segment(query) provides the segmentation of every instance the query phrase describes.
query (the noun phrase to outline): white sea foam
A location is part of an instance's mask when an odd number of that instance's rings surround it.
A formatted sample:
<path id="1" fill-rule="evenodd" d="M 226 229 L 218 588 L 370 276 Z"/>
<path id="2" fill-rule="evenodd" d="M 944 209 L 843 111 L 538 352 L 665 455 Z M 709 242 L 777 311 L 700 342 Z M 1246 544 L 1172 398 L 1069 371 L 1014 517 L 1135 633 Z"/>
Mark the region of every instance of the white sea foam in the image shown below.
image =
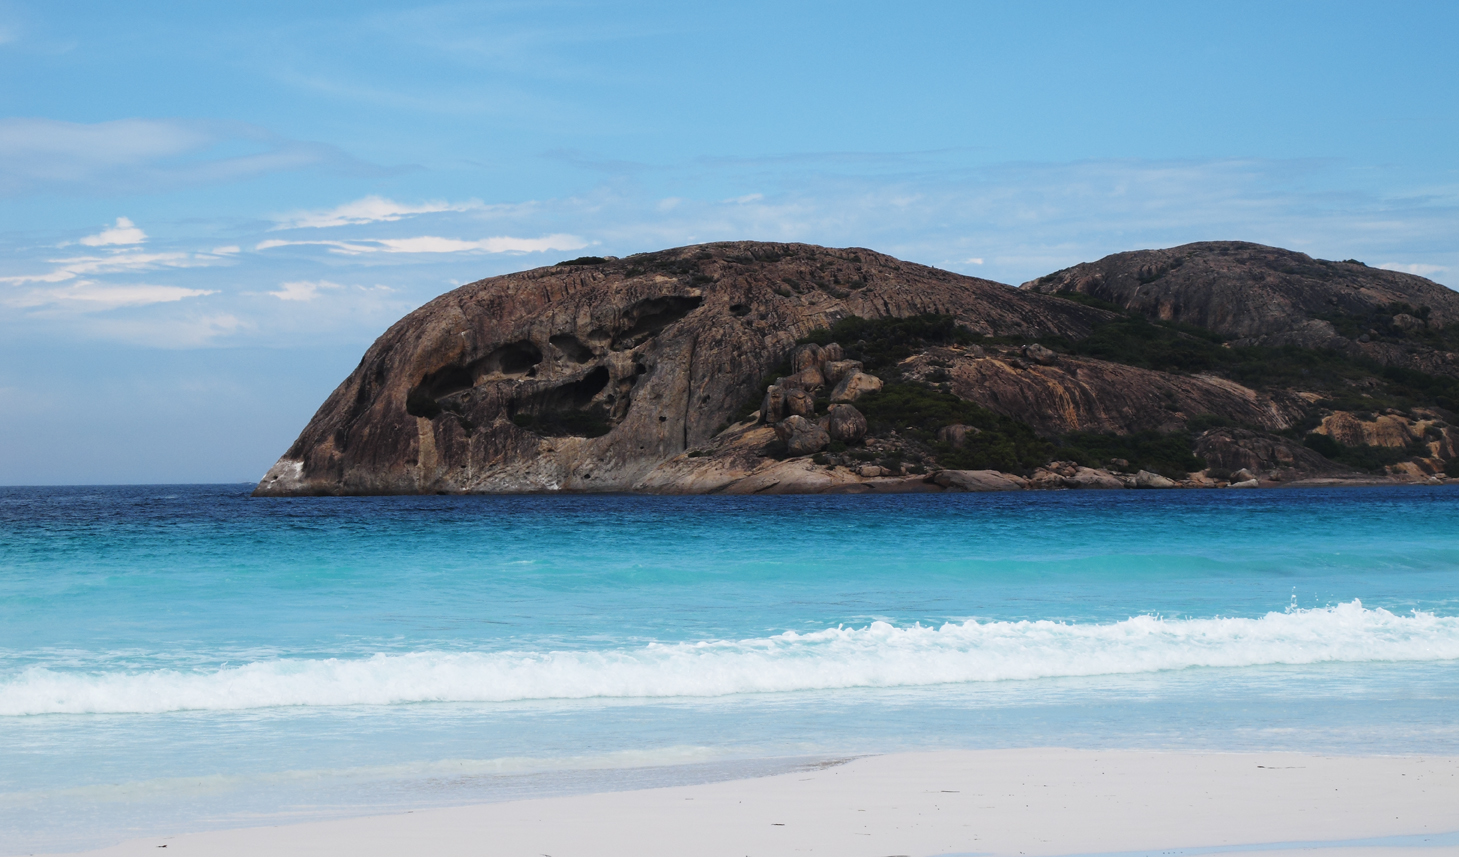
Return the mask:
<path id="1" fill-rule="evenodd" d="M 1459 619 L 1420 612 L 1402 615 L 1352 602 L 1324 609 L 1295 609 L 1258 618 L 1166 619 L 1146 615 L 1110 624 L 1068 624 L 1049 621 L 987 622 L 901 627 L 885 623 L 735 641 L 660 644 L 598 651 L 423 652 L 352 659 L 276 659 L 205 671 L 77 672 L 32 667 L 0 680 L 0 716 L 58 713 L 143 713 L 185 710 L 233 710 L 282 706 L 382 705 L 424 702 L 485 702 L 545 699 L 710 697 L 736 694 L 870 687 L 905 687 L 952 683 L 1142 673 L 1198 667 L 1235 667 L 1336 662 L 1459 660 Z"/>

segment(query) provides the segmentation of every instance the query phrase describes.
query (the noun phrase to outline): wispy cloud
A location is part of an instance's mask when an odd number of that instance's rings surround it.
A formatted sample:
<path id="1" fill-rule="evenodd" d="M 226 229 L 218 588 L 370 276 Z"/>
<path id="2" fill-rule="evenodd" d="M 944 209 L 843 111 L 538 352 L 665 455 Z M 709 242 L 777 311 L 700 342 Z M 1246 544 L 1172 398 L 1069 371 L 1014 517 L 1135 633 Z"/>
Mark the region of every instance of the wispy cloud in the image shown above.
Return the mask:
<path id="1" fill-rule="evenodd" d="M 86 124 L 43 118 L 0 118 L 0 194 L 11 195 L 50 190 L 89 194 L 144 191 L 233 180 L 272 172 L 322 166 L 357 171 L 370 169 L 331 146 L 283 138 L 259 127 L 242 123 L 143 119 L 136 118 Z"/>
<path id="2" fill-rule="evenodd" d="M 266 240 L 256 245 L 255 249 L 260 251 L 289 246 L 327 246 L 330 252 L 348 255 L 379 253 L 437 254 L 448 253 L 478 253 L 497 254 L 576 250 L 588 246 L 588 242 L 577 236 L 566 234 L 555 234 L 539 238 L 495 237 L 473 240 L 465 240 L 433 236 L 390 239 L 330 240 Z"/>
<path id="3" fill-rule="evenodd" d="M 124 342 L 151 348 L 170 349 L 189 349 L 213 346 L 228 339 L 255 329 L 255 323 L 234 313 L 226 312 L 204 314 L 195 312 L 179 312 L 167 315 L 122 317 L 114 316 L 86 316 L 81 321 L 82 328 L 93 339 Z"/>
<path id="4" fill-rule="evenodd" d="M 30 290 L 7 301 L 13 306 L 24 308 L 59 306 L 82 310 L 101 310 L 176 302 L 188 298 L 216 294 L 215 290 L 192 289 L 174 286 L 141 284 L 125 285 L 107 285 L 91 281 L 83 281 L 63 287 Z"/>
<path id="5" fill-rule="evenodd" d="M 134 225 L 132 221 L 124 217 L 118 217 L 114 226 L 104 230 L 100 234 L 84 237 L 78 243 L 87 246 L 131 245 L 144 243 L 147 239 L 146 234 Z"/>
<path id="6" fill-rule="evenodd" d="M 415 215 L 449 212 L 461 212 L 485 207 L 480 201 L 473 200 L 462 203 L 451 203 L 443 201 L 432 201 L 413 205 L 399 203 L 383 197 L 372 195 L 339 206 L 333 209 L 298 212 L 279 217 L 274 229 L 323 228 L 383 222 L 391 222 Z"/>
<path id="7" fill-rule="evenodd" d="M 70 281 L 84 276 L 110 273 L 147 271 L 165 268 L 179 268 L 202 267 L 220 262 L 217 257 L 183 252 L 159 252 L 151 253 L 134 250 L 126 250 L 103 255 L 78 256 L 48 260 L 55 267 L 43 273 L 17 275 L 0 277 L 0 282 L 19 285 L 29 283 L 57 283 Z"/>
<path id="8" fill-rule="evenodd" d="M 1447 266 L 1429 264 L 1388 262 L 1377 266 L 1383 269 L 1413 274 L 1424 277 L 1430 277 L 1448 270 Z"/>
<path id="9" fill-rule="evenodd" d="M 310 301 L 320 296 L 321 290 L 340 290 L 344 288 L 342 285 L 328 281 L 297 281 L 281 283 L 279 289 L 267 293 L 284 301 Z"/>

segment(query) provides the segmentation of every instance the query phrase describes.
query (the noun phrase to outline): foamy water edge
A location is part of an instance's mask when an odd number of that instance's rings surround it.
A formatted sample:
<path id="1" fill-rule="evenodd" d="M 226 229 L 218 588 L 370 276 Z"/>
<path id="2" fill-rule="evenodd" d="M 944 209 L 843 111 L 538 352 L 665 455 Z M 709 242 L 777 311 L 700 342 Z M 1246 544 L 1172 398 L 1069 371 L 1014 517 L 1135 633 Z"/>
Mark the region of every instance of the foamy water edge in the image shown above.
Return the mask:
<path id="1" fill-rule="evenodd" d="M 1242 667 L 1350 662 L 1403 662 L 1459 659 L 1459 619 L 1418 611 L 1406 615 L 1366 608 L 1357 600 L 1332 607 L 1269 613 L 1259 618 L 1167 619 L 1146 615 L 1106 624 L 1074 624 L 1049 621 L 981 621 L 900 627 L 884 622 L 742 640 L 663 644 L 595 651 L 420 652 L 349 659 L 272 659 L 208 670 L 70 671 L 32 666 L 0 680 L 0 716 L 149 713 L 194 710 L 240 710 L 289 706 L 325 707 L 443 702 L 499 702 L 559 699 L 713 697 L 752 693 L 925 686 L 958 683 L 1146 673 L 1200 667 Z"/>

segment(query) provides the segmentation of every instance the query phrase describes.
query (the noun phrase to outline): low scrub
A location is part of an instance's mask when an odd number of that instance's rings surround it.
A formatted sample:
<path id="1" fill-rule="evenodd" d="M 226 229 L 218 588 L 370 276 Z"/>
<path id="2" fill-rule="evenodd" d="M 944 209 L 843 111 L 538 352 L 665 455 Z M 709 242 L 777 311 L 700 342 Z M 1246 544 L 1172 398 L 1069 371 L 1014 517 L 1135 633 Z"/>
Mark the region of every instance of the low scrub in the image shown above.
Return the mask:
<path id="1" fill-rule="evenodd" d="M 1163 433 L 1150 431 L 1126 435 L 1102 433 L 1072 433 L 1059 438 L 1062 445 L 1057 456 L 1088 467 L 1107 468 L 1115 458 L 1127 462 L 1125 469 L 1130 471 L 1145 470 L 1156 472 L 1171 478 L 1184 479 L 1189 473 L 1204 470 L 1207 461 L 1193 454 L 1193 435 L 1186 431 Z"/>
<path id="2" fill-rule="evenodd" d="M 894 366 L 900 361 L 931 346 L 974 343 L 979 337 L 960 325 L 952 315 L 925 314 L 911 317 L 866 319 L 853 316 L 839 320 L 831 328 L 815 331 L 801 341 L 823 345 L 833 342 L 840 343 L 849 359 L 861 361 L 868 373 Z"/>
<path id="3" fill-rule="evenodd" d="M 854 404 L 867 418 L 870 436 L 885 437 L 893 433 L 929 447 L 942 467 L 953 469 L 993 469 L 1011 472 L 1025 472 L 1049 461 L 1054 447 L 1050 442 L 1039 437 L 1025 423 L 995 413 L 974 403 L 922 384 L 891 381 L 886 383 L 881 391 L 863 396 Z M 969 433 L 962 449 L 937 441 L 938 431 L 945 426 L 959 423 L 978 429 L 978 433 Z"/>

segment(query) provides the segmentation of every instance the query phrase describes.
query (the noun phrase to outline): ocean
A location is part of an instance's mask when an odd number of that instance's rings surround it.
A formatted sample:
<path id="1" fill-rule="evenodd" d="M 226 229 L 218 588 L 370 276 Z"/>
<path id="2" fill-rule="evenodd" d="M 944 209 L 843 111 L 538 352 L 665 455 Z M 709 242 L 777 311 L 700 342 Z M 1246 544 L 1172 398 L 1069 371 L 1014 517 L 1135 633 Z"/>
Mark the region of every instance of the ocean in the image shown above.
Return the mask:
<path id="1" fill-rule="evenodd" d="M 532 496 L 249 499 L 250 485 L 0 489 L 0 855 L 101 846 L 125 837 L 774 773 L 870 753 L 913 749 L 1057 746 L 1459 755 L 1459 487 L 801 497 Z"/>

